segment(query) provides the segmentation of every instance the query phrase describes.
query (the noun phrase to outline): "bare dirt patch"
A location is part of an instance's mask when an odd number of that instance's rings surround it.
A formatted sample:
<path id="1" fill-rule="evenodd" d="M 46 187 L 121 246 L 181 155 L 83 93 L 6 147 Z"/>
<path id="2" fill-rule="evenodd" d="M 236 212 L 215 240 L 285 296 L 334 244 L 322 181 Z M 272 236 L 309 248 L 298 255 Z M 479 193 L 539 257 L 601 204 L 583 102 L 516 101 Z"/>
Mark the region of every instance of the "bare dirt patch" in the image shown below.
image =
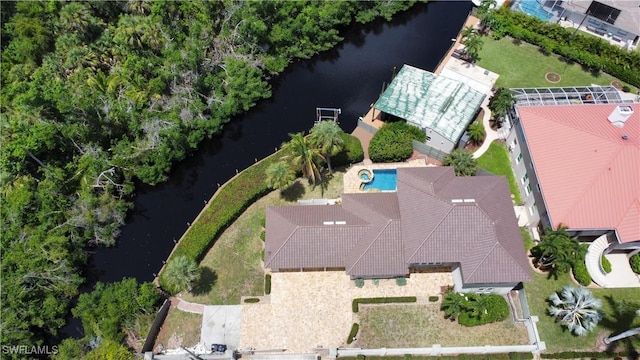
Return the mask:
<path id="1" fill-rule="evenodd" d="M 158 352 L 164 349 L 176 349 L 182 346 L 191 347 L 200 342 L 200 338 L 202 321 L 202 315 L 184 312 L 172 306 L 162 326 L 155 343 L 155 351 Z"/>

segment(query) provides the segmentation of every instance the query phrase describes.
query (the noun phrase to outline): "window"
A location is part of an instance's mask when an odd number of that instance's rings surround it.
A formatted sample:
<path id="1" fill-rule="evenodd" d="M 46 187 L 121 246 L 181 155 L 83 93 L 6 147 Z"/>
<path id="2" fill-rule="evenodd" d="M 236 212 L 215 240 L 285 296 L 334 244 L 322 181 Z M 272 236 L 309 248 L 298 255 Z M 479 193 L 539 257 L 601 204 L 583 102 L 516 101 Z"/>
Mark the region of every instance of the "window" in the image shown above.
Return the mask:
<path id="1" fill-rule="evenodd" d="M 521 153 L 517 156 L 516 160 L 516 164 L 519 164 L 523 157 L 522 153 Z"/>
<path id="2" fill-rule="evenodd" d="M 536 209 L 536 207 L 535 202 L 530 206 L 529 210 L 531 214 L 531 215 L 535 215 Z"/>
<path id="3" fill-rule="evenodd" d="M 539 184 L 539 183 L 535 186 L 537 187 L 537 191 L 540 192 L 541 192 L 541 188 Z"/>
<path id="4" fill-rule="evenodd" d="M 527 182 L 528 178 L 528 173 L 525 173 L 525 174 L 521 179 L 522 184 L 525 184 Z"/>
<path id="5" fill-rule="evenodd" d="M 525 188 L 526 197 L 527 196 L 531 193 L 532 190 L 530 182 Z"/>

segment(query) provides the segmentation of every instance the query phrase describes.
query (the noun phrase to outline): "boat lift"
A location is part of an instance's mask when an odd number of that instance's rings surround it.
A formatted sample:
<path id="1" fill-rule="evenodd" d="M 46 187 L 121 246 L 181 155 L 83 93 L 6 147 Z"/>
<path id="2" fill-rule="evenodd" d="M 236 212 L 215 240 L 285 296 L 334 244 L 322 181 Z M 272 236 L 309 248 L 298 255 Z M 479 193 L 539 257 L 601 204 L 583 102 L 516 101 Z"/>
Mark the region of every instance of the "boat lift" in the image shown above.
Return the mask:
<path id="1" fill-rule="evenodd" d="M 316 110 L 316 120 L 314 125 L 317 124 L 322 121 L 327 120 L 332 120 L 337 124 L 339 124 L 338 119 L 338 118 L 341 113 L 341 108 L 327 108 L 317 107 Z"/>

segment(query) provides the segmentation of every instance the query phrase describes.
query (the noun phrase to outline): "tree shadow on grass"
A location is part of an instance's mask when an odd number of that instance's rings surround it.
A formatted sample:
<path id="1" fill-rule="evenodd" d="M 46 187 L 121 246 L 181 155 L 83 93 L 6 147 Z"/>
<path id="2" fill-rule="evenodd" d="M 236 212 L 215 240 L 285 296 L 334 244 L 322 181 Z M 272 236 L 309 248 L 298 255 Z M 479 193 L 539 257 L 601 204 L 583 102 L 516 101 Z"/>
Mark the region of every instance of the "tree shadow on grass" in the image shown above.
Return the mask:
<path id="1" fill-rule="evenodd" d="M 288 202 L 293 202 L 298 200 L 304 196 L 306 191 L 304 186 L 300 182 L 300 180 L 296 180 L 292 185 L 280 192 L 280 197 Z"/>
<path id="2" fill-rule="evenodd" d="M 198 281 L 194 283 L 193 289 L 191 293 L 196 296 L 201 295 L 208 293 L 212 290 L 213 285 L 217 282 L 217 275 L 214 270 L 207 266 L 205 266 L 200 269 L 201 273 L 200 277 Z"/>
<path id="3" fill-rule="evenodd" d="M 320 186 L 321 194 L 322 197 L 324 197 L 324 194 L 327 190 L 329 186 L 330 181 L 332 180 L 334 175 L 332 174 L 326 173 L 320 180 L 313 185 L 313 189 L 314 189 L 318 186 Z"/>
<path id="4" fill-rule="evenodd" d="M 626 300 L 616 301 L 611 295 L 607 295 L 603 298 L 613 310 L 612 314 L 608 314 L 600 321 L 599 325 L 611 331 L 610 336 L 617 335 L 634 327 L 634 321 L 636 317 L 636 312 L 640 307 L 640 302 L 634 301 L 624 301 Z M 606 353 L 614 353 L 619 348 L 623 350 L 632 359 L 638 359 L 640 356 L 638 345 L 640 345 L 640 341 L 637 335 L 614 341 L 606 346 Z"/>

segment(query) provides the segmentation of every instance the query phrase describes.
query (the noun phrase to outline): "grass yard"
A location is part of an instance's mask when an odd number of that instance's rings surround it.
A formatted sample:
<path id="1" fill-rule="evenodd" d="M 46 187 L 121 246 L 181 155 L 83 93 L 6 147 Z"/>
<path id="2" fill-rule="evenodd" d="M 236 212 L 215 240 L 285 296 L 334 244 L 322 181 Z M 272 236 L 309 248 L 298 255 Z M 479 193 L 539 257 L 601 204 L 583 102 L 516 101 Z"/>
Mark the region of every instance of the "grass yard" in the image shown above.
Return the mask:
<path id="1" fill-rule="evenodd" d="M 488 36 L 482 38 L 484 44 L 479 54 L 480 59 L 475 63 L 479 66 L 500 74 L 495 86 L 508 88 L 517 87 L 557 87 L 595 84 L 604 85 L 609 85 L 614 78 L 607 74 L 602 73 L 595 75 L 588 71 L 584 71 L 579 64 L 568 64 L 560 60 L 558 55 L 553 54 L 545 55 L 540 52 L 537 47 L 526 43 L 516 44 L 506 37 L 499 40 L 495 40 Z M 560 75 L 562 80 L 558 83 L 550 83 L 545 78 L 546 72 L 554 72 Z"/>
<path id="2" fill-rule="evenodd" d="M 466 327 L 444 318 L 443 312 L 439 310 L 440 302 L 423 305 L 405 305 L 361 306 L 359 314 L 360 332 L 354 346 L 365 348 L 375 348 L 384 347 L 388 348 L 405 347 L 429 347 L 436 343 L 445 346 L 516 345 L 529 344 L 526 328 L 522 324 L 518 324 L 508 320 L 502 322 L 473 327 Z"/>
<path id="3" fill-rule="evenodd" d="M 173 307 L 171 307 L 155 342 L 156 346 L 160 345 L 164 348 L 176 349 L 181 346 L 191 347 L 200 342 L 202 321 L 202 315 L 185 312 Z"/>
<path id="4" fill-rule="evenodd" d="M 507 150 L 503 144 L 498 142 L 493 142 L 482 156 L 478 160 L 478 167 L 497 175 L 507 176 L 511 193 L 514 195 L 514 199 L 517 204 L 520 204 L 522 200 L 517 186 Z"/>
<path id="5" fill-rule="evenodd" d="M 604 331 L 608 333 L 614 332 L 618 333 L 632 327 L 640 326 L 640 317 L 620 319 L 616 318 L 612 302 L 618 302 L 622 300 L 640 300 L 640 288 L 592 289 L 593 294 L 602 300 L 605 317 L 594 331 L 583 337 L 574 336 L 547 314 L 548 304 L 546 300 L 553 292 L 561 290 L 564 285 L 576 285 L 567 274 L 556 279 L 547 279 L 547 275 L 533 273 L 533 281 L 524 284 L 531 314 L 539 316 L 540 320 L 537 325 L 541 339 L 546 343 L 548 351 L 552 352 L 576 350 L 585 351 L 595 350 L 598 333 Z M 636 349 L 640 349 L 640 338 L 636 336 L 631 339 Z M 620 341 L 620 345 L 624 345 L 624 341 Z"/>
<path id="6" fill-rule="evenodd" d="M 254 203 L 230 226 L 220 236 L 201 262 L 200 267 L 203 273 L 201 280 L 195 285 L 192 292 L 182 292 L 182 298 L 187 301 L 205 304 L 218 304 L 222 305 L 239 304 L 241 296 L 258 296 L 264 294 L 264 271 L 262 266 L 263 254 L 263 242 L 260 238 L 262 223 L 266 213 L 266 207 L 273 205 L 293 205 L 298 199 L 327 198 L 337 198 L 343 193 L 343 185 L 342 181 L 345 170 L 337 170 L 323 185 L 312 186 L 305 180 L 300 179 L 290 188 L 282 194 L 278 191 L 274 191 Z"/>

